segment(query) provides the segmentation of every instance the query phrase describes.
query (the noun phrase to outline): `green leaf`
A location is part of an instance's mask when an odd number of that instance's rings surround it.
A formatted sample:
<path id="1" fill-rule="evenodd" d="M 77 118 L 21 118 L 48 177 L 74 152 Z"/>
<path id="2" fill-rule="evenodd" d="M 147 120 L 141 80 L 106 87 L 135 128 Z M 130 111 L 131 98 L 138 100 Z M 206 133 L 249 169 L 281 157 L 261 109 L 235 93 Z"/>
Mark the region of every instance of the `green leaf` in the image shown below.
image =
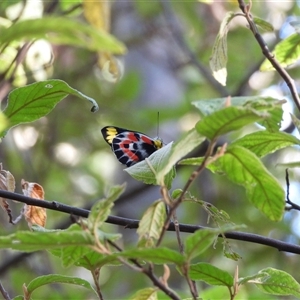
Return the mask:
<path id="1" fill-rule="evenodd" d="M 50 274 L 48 275 L 40 276 L 34 279 L 28 284 L 27 289 L 28 293 L 32 294 L 31 293 L 38 288 L 44 286 L 42 285 L 57 283 L 69 284 L 81 286 L 93 291 L 96 293 L 96 292 L 89 282 L 85 280 L 80 278 L 67 276 L 56 274 Z"/>
<path id="2" fill-rule="evenodd" d="M 259 289 L 266 293 L 277 295 L 292 295 L 300 299 L 300 284 L 289 274 L 283 271 L 272 268 L 266 268 L 259 271 L 257 278 L 252 278 L 248 282 L 254 283 Z"/>
<path id="3" fill-rule="evenodd" d="M 132 300 L 157 300 L 157 289 L 155 288 L 144 288 L 146 289 L 142 289 L 136 292 L 133 296 L 128 299 Z"/>
<path id="4" fill-rule="evenodd" d="M 275 50 L 274 48 L 273 54 L 281 66 L 281 67 L 285 68 L 294 63 L 299 59 L 300 55 L 300 36 L 298 32 L 296 32 L 276 45 Z M 260 68 L 261 71 L 267 71 L 274 70 L 273 66 L 272 65 L 269 60 L 266 59 L 262 64 Z"/>
<path id="5" fill-rule="evenodd" d="M 17 3 L 23 1 L 21 0 L 13 0 L 15 1 L 9 0 L 2 0 L 0 3 L 0 7 L 2 11 L 5 11 L 9 6 L 17 4 Z"/>
<path id="6" fill-rule="evenodd" d="M 105 255 L 94 251 L 90 251 L 76 261 L 75 260 L 74 265 L 79 267 L 83 267 L 89 270 L 94 270 L 103 266 L 107 264 L 110 265 L 119 265 L 121 264 L 119 260 L 117 258 L 117 254 Z"/>
<path id="7" fill-rule="evenodd" d="M 160 185 L 162 183 L 158 183 L 156 177 L 158 170 L 161 170 L 160 165 L 164 164 L 168 159 L 170 155 L 172 147 L 172 143 L 170 143 L 155 152 L 145 160 L 144 160 L 128 168 L 124 169 L 127 173 L 131 175 L 135 179 L 143 182 L 146 184 Z M 169 173 L 165 175 L 164 179 L 164 183 L 169 190 L 175 177 L 176 173 L 174 166 L 169 172 Z M 151 166 L 151 169 L 147 162 L 148 161 Z"/>
<path id="8" fill-rule="evenodd" d="M 62 44 L 76 46 L 94 51 L 106 51 L 118 54 L 123 54 L 126 48 L 123 44 L 107 32 L 99 30 L 91 26 L 75 20 L 64 17 L 45 17 L 38 19 L 23 20 L 13 24 L 10 28 L 0 28 L 0 44 L 5 44 L 17 40 L 27 39 L 27 40 L 40 38 L 42 39 L 46 39 L 55 44 Z"/>
<path id="9" fill-rule="evenodd" d="M 60 257 L 62 261 L 62 265 L 65 267 L 69 267 L 73 265 L 74 265 L 74 263 L 87 254 L 91 252 L 92 251 L 88 248 L 83 246 L 65 246 L 64 248 L 63 246 L 60 252 Z"/>
<path id="10" fill-rule="evenodd" d="M 205 157 L 197 157 L 195 158 L 188 158 L 181 161 L 180 162 L 179 164 L 181 165 L 185 165 L 198 166 L 203 162 L 204 158 Z M 223 175 L 224 173 L 219 166 L 219 165 L 213 162 L 213 163 L 208 164 L 206 167 L 208 169 L 212 172 L 215 173 L 219 173 Z"/>
<path id="11" fill-rule="evenodd" d="M 9 121 L 9 128 L 13 127 L 21 123 L 32 122 L 50 113 L 55 106 L 62 100 L 69 95 L 73 95 L 85 100 L 87 100 L 93 104 L 92 111 L 98 110 L 98 106 L 94 99 L 93 99 L 70 87 L 68 84 L 61 80 L 49 80 L 38 82 L 22 87 L 13 90 L 8 96 L 8 103 L 3 112 Z"/>
<path id="12" fill-rule="evenodd" d="M 256 110 L 261 110 L 270 112 L 276 107 L 280 107 L 285 101 L 270 97 L 255 96 L 249 97 L 251 96 L 245 96 L 243 97 L 232 97 L 229 99 L 228 97 L 222 98 L 208 99 L 204 99 L 192 102 L 193 105 L 199 110 L 201 117 L 206 117 L 204 116 L 210 115 L 215 112 L 223 109 L 229 106 L 235 106 L 250 107 Z"/>
<path id="13" fill-rule="evenodd" d="M 186 256 L 188 261 L 199 255 L 207 249 L 213 244 L 217 237 L 219 233 L 219 231 L 215 229 L 200 229 L 202 230 L 198 230 L 192 234 L 187 237 L 185 243 L 185 248 L 184 246 Z"/>
<path id="14" fill-rule="evenodd" d="M 101 226 L 106 220 L 110 213 L 113 206 L 113 202 L 117 200 L 122 193 L 123 193 L 126 186 L 124 183 L 123 185 L 115 186 L 113 187 L 109 190 L 107 198 L 101 200 L 95 203 L 91 209 L 91 211 L 88 217 L 88 225 L 90 230 L 94 230 L 95 226 L 96 227 L 100 228 Z"/>
<path id="15" fill-rule="evenodd" d="M 214 77 L 218 82 L 224 86 L 226 85 L 227 71 L 226 67 L 228 58 L 227 55 L 227 38 L 228 28 L 230 21 L 234 18 L 235 14 L 234 12 L 227 12 L 220 26 L 220 28 L 213 47 L 212 55 L 210 59 L 210 67 L 212 71 Z"/>
<path id="16" fill-rule="evenodd" d="M 274 27 L 268 22 L 260 18 L 256 17 L 254 17 L 253 20 L 257 26 L 258 26 L 265 31 L 270 32 L 274 31 Z"/>
<path id="17" fill-rule="evenodd" d="M 182 189 L 176 189 L 172 191 L 171 197 L 172 199 L 176 199 L 178 197 L 182 194 Z"/>
<path id="18" fill-rule="evenodd" d="M 251 151 L 258 156 L 261 157 L 274 152 L 278 150 L 289 146 L 296 145 L 300 145 L 300 140 L 290 134 L 283 132 L 258 131 L 247 135 L 233 142 L 232 145 L 242 146 L 242 147 L 246 148 Z"/>
<path id="19" fill-rule="evenodd" d="M 265 127 L 268 131 L 273 132 L 277 132 L 280 130 L 283 113 L 282 104 L 285 103 L 285 100 L 278 100 L 274 102 L 268 102 L 262 99 L 260 100 L 247 105 L 253 108 L 258 111 L 266 111 L 269 113 L 269 117 L 264 119 L 260 121 L 258 121 L 259 124 Z"/>
<path id="20" fill-rule="evenodd" d="M 164 182 L 165 177 L 179 160 L 183 157 L 185 156 L 202 143 L 205 139 L 206 138 L 202 136 L 194 129 L 193 129 L 188 132 L 181 138 L 175 143 L 173 144 L 168 156 L 158 168 L 156 178 L 157 178 L 157 182 L 160 183 Z"/>
<path id="21" fill-rule="evenodd" d="M 246 277 L 242 277 L 238 279 L 238 284 L 241 285 L 245 284 L 245 283 L 254 281 L 260 278 L 266 277 L 267 275 L 267 273 L 264 273 L 261 271 L 256 274 L 247 276 Z"/>
<path id="22" fill-rule="evenodd" d="M 199 133 L 207 137 L 212 140 L 217 137 L 225 134 L 231 131 L 240 129 L 244 126 L 255 122 L 269 116 L 267 113 L 263 112 L 256 111 L 251 108 L 230 106 L 223 109 L 215 112 L 210 115 L 205 117 L 196 124 L 196 128 Z"/>
<path id="23" fill-rule="evenodd" d="M 168 248 L 158 247 L 160 248 L 144 248 L 128 250 L 118 253 L 118 256 L 130 258 L 135 259 L 139 259 L 143 260 L 157 264 L 173 263 L 179 266 L 181 266 L 185 261 L 184 256 L 177 252 Z"/>
<path id="24" fill-rule="evenodd" d="M 147 209 L 139 223 L 139 228 L 138 226 L 137 232 L 139 236 L 139 241 L 138 245 L 144 247 L 154 247 L 155 243 L 159 238 L 166 218 L 166 207 L 163 201 L 160 200 L 155 202 Z"/>
<path id="25" fill-rule="evenodd" d="M 7 129 L 7 128 L 9 124 L 9 122 L 6 116 L 1 112 L 0 113 L 0 133 Z"/>
<path id="26" fill-rule="evenodd" d="M 218 268 L 208 263 L 196 263 L 198 264 L 190 265 L 190 268 L 188 273 L 191 280 L 200 280 L 206 282 L 207 284 L 214 285 L 221 285 L 229 287 L 233 286 L 233 278 L 229 273 Z"/>
<path id="27" fill-rule="evenodd" d="M 87 232 L 81 230 L 69 232 L 61 230 L 56 231 L 44 232 L 24 232 L 20 231 L 14 234 L 7 236 L 0 236 L 0 249 L 8 248 L 25 252 L 30 252 L 40 250 L 47 250 L 69 246 L 90 246 L 94 244 L 93 237 Z"/>
<path id="28" fill-rule="evenodd" d="M 60 258 L 64 267 L 68 267 L 74 264 L 74 262 L 78 260 L 85 255 L 85 254 L 90 252 L 91 250 L 87 247 L 83 245 L 82 246 L 78 245 L 64 245 L 64 246 L 60 248 L 56 248 L 52 249 L 52 248 L 47 249 L 51 254 L 55 256 Z M 77 224 L 73 224 L 67 229 L 63 231 L 65 232 L 69 232 L 70 234 L 77 231 L 77 232 L 82 230 L 80 226 Z M 35 232 L 36 230 L 40 232 L 55 232 L 58 230 L 48 230 L 42 227 L 37 227 L 35 226 L 34 228 Z"/>
<path id="29" fill-rule="evenodd" d="M 185 256 L 188 261 L 199 255 L 203 252 L 214 243 L 219 234 L 245 227 L 244 225 L 235 225 L 225 224 L 224 226 L 217 228 L 212 228 L 200 229 L 196 231 L 192 234 L 187 237 L 185 243 L 184 242 Z"/>
<path id="30" fill-rule="evenodd" d="M 285 204 L 285 193 L 279 182 L 275 178 L 264 166 L 258 158 L 250 151 L 242 147 L 233 145 L 227 148 L 225 155 L 219 158 L 217 162 L 225 173 L 226 173 L 229 179 L 235 183 L 245 187 L 247 196 L 250 202 L 269 218 L 274 221 L 280 221 L 283 215 Z"/>
<path id="31" fill-rule="evenodd" d="M 212 286 L 207 288 L 206 288 L 202 291 L 201 292 L 201 298 L 204 300 L 222 300 L 226 299 L 226 300 L 231 298 L 230 292 L 228 288 L 223 286 Z M 251 299 L 245 291 L 245 289 L 240 289 L 237 294 L 234 298 L 234 300 L 244 300 L 246 299 L 250 300 Z M 252 300 L 262 300 L 262 299 L 252 298 Z M 264 300 L 268 300 L 267 299 L 264 299 Z M 268 299 L 269 300 L 271 300 L 272 299 Z"/>
<path id="32" fill-rule="evenodd" d="M 47 250 L 53 255 L 60 258 L 64 267 L 68 267 L 72 265 L 82 266 L 90 270 L 94 269 L 108 263 L 113 264 L 119 263 L 114 255 L 102 255 L 83 244 L 82 245 L 78 244 L 68 243 L 70 244 L 63 244 L 62 247 L 51 247 Z M 114 241 L 122 236 L 119 234 L 108 234 L 98 230 L 98 238 L 101 242 L 108 240 Z M 71 235 L 75 232 L 79 232 L 82 231 L 81 227 L 77 224 L 73 224 L 67 229 L 62 231 Z M 58 232 L 62 232 L 61 230 L 48 230 L 42 227 L 34 226 L 32 228 L 37 231 L 42 233 L 49 232 L 47 233 Z"/>

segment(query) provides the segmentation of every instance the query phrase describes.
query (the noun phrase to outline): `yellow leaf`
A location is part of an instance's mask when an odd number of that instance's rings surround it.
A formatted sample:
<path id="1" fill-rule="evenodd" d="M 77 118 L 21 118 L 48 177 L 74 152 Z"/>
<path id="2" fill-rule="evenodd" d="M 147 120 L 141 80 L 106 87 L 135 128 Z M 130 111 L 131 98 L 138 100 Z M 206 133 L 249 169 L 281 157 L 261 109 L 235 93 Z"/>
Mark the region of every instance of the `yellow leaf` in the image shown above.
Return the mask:
<path id="1" fill-rule="evenodd" d="M 98 29 L 106 31 L 109 31 L 110 27 L 110 5 L 109 1 L 104 1 L 96 0 L 90 1 L 92 0 L 83 0 L 83 7 L 84 15 L 87 21 L 93 26 Z"/>
<path id="2" fill-rule="evenodd" d="M 87 21 L 94 27 L 100 30 L 107 32 L 110 30 L 110 5 L 109 1 L 99 1 L 84 0 L 83 5 L 84 15 Z M 107 52 L 98 52 L 98 64 L 102 73 L 103 79 L 109 82 L 114 83 L 118 81 L 120 77 L 120 71 L 118 63 L 115 57 L 111 53 Z"/>

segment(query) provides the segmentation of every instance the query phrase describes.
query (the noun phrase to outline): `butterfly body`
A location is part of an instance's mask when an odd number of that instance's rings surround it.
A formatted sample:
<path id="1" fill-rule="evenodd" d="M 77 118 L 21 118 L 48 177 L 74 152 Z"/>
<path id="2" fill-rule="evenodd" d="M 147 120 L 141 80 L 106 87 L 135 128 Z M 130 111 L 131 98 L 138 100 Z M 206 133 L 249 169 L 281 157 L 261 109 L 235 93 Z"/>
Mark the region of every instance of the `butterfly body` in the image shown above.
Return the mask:
<path id="1" fill-rule="evenodd" d="M 101 131 L 104 138 L 106 142 L 110 145 L 112 150 L 120 162 L 128 167 L 129 167 L 143 160 L 159 149 L 163 147 L 163 142 L 158 138 L 152 138 L 142 133 L 121 128 L 112 126 L 105 126 Z"/>

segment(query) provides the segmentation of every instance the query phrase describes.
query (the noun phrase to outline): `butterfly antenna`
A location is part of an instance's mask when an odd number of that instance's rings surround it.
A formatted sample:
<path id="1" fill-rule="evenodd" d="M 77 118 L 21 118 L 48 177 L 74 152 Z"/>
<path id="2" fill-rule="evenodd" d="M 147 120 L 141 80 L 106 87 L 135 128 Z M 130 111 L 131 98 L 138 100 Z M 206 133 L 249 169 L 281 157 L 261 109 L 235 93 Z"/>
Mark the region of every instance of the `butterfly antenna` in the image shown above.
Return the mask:
<path id="1" fill-rule="evenodd" d="M 157 113 L 157 137 L 159 137 L 159 110 Z"/>

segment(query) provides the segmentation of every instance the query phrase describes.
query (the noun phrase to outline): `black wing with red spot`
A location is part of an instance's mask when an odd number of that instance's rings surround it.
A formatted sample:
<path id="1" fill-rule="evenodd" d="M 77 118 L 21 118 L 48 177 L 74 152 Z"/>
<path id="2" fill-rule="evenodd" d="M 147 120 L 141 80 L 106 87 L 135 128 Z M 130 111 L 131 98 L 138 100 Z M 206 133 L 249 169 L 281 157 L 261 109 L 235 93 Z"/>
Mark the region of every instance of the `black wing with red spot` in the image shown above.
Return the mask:
<path id="1" fill-rule="evenodd" d="M 120 162 L 128 167 L 129 167 L 143 160 L 148 157 L 154 152 L 162 147 L 164 145 L 160 139 L 153 139 L 142 133 L 124 129 L 112 126 L 105 126 L 101 131 L 104 138 L 106 142 L 110 145 L 112 150 Z"/>

